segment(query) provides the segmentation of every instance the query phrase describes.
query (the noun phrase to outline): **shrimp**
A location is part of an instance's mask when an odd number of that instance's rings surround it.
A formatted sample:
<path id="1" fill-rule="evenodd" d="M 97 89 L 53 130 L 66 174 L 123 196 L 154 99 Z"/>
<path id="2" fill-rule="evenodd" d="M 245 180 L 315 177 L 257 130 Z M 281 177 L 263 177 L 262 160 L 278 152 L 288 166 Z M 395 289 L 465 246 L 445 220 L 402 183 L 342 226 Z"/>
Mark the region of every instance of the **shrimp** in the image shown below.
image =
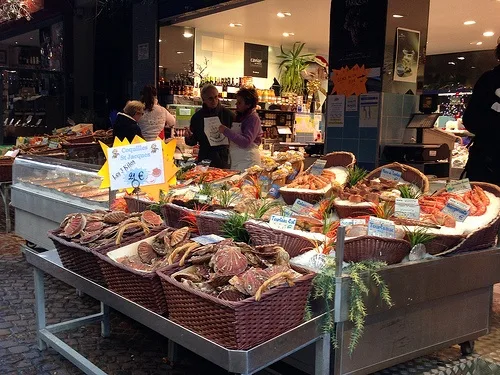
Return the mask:
<path id="1" fill-rule="evenodd" d="M 489 198 L 481 187 L 477 186 L 474 186 L 474 190 L 480 199 L 483 203 L 486 206 L 490 204 L 490 200 Z"/>

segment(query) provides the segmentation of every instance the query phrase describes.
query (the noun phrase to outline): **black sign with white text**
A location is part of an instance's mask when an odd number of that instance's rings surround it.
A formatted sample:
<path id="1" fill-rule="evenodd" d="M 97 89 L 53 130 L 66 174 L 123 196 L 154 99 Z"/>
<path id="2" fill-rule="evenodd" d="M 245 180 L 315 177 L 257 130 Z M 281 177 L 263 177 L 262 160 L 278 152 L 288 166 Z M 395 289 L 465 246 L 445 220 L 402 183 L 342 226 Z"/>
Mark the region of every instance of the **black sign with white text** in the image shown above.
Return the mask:
<path id="1" fill-rule="evenodd" d="M 267 78 L 268 72 L 268 46 L 254 44 L 248 43 L 244 43 L 244 75 L 247 76 L 263 78 Z"/>

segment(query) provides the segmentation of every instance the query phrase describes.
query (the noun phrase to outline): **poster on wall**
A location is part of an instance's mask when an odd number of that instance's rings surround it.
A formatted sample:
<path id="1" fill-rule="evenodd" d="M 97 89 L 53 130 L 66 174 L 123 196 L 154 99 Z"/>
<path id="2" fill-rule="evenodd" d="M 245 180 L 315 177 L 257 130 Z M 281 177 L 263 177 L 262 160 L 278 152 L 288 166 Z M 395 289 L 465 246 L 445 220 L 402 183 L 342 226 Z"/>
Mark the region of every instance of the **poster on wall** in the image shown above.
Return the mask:
<path id="1" fill-rule="evenodd" d="M 380 93 L 374 93 L 372 94 L 364 94 L 360 95 L 359 102 L 359 127 L 372 127 L 376 128 L 378 126 L 380 105 Z"/>
<path id="2" fill-rule="evenodd" d="M 244 43 L 244 75 L 247 76 L 262 78 L 268 78 L 268 46 L 248 43 Z"/>
<path id="3" fill-rule="evenodd" d="M 328 95 L 327 102 L 327 127 L 344 127 L 344 118 L 345 96 L 343 95 Z"/>
<path id="4" fill-rule="evenodd" d="M 398 81 L 416 83 L 417 81 L 418 66 L 419 60 L 420 38 L 420 33 L 419 31 L 402 28 L 397 28 L 396 45 L 395 67 L 393 76 L 394 81 Z"/>

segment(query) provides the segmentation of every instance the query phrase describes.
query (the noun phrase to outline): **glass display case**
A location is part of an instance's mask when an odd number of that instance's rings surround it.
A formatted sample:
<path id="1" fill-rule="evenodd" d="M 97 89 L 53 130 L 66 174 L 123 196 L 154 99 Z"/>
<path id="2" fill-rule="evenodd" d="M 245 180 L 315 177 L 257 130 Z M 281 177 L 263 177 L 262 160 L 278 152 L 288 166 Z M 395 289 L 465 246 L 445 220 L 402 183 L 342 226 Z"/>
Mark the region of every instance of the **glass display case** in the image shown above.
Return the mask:
<path id="1" fill-rule="evenodd" d="M 97 173 L 101 167 L 77 162 L 38 156 L 20 156 L 15 159 L 13 167 L 13 181 L 11 191 L 11 203 L 15 210 L 15 228 L 16 234 L 37 245 L 44 248 L 54 248 L 51 242 L 47 237 L 47 231 L 55 229 L 68 214 L 82 212 L 91 212 L 97 209 L 108 209 L 115 196 L 107 189 L 100 189 L 102 179 Z"/>

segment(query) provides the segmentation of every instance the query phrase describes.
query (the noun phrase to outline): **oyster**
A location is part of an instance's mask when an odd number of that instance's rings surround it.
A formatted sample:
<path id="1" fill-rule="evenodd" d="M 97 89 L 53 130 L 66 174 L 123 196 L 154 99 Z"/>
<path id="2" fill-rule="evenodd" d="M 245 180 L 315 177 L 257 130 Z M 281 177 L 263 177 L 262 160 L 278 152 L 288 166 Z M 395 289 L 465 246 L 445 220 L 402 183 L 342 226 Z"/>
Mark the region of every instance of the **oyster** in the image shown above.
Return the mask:
<path id="1" fill-rule="evenodd" d="M 239 276 L 235 276 L 229 280 L 229 283 L 235 287 L 239 292 L 249 295 L 253 296 L 264 282 L 269 278 L 269 274 L 265 270 L 253 267 L 248 270 Z"/>
<path id="2" fill-rule="evenodd" d="M 141 220 L 145 223 L 150 226 L 158 226 L 163 224 L 163 220 L 161 216 L 150 210 L 147 210 L 141 213 Z"/>
<path id="3" fill-rule="evenodd" d="M 116 224 L 120 223 L 125 220 L 129 216 L 123 211 L 112 211 L 110 212 L 105 214 L 102 220 L 106 223 L 112 224 Z"/>
<path id="4" fill-rule="evenodd" d="M 157 255 L 153 249 L 152 245 L 144 241 L 138 245 L 137 252 L 140 259 L 143 263 L 149 264 L 151 265 L 153 260 L 158 257 L 157 256 Z"/>
<path id="5" fill-rule="evenodd" d="M 174 247 L 176 246 L 189 237 L 189 227 L 184 227 L 174 231 L 170 236 L 170 246 Z"/>
<path id="6" fill-rule="evenodd" d="M 88 217 L 87 219 L 87 222 L 85 227 L 85 231 L 88 232 L 92 232 L 99 231 L 103 228 L 105 224 L 101 221 L 89 221 Z"/>
<path id="7" fill-rule="evenodd" d="M 86 219 L 84 215 L 82 214 L 77 214 L 71 217 L 70 217 L 65 226 L 63 230 L 63 234 L 64 236 L 69 238 L 73 238 L 77 236 L 82 232 L 86 225 Z"/>
<path id="8" fill-rule="evenodd" d="M 232 276 L 237 275 L 245 271 L 248 265 L 247 259 L 242 253 L 238 247 L 234 246 L 228 246 L 219 249 L 213 256 L 209 264 L 212 265 L 216 273 L 221 276 Z"/>

